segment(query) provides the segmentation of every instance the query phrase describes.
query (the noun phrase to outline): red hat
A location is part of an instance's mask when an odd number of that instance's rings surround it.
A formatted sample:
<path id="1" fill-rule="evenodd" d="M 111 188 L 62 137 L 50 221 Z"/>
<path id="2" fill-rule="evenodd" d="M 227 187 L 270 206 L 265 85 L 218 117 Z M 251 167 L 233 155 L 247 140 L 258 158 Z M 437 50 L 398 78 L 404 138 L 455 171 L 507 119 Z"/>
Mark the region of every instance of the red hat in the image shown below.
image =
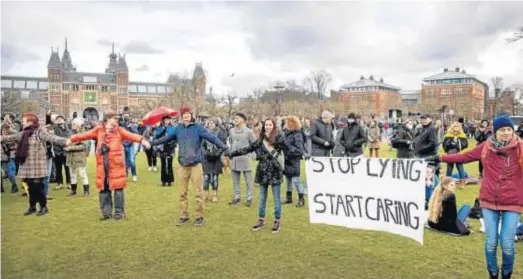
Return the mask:
<path id="1" fill-rule="evenodd" d="M 189 113 L 192 114 L 192 110 L 189 106 L 185 105 L 187 106 L 182 106 L 180 109 L 180 114 L 182 117 L 185 113 Z"/>

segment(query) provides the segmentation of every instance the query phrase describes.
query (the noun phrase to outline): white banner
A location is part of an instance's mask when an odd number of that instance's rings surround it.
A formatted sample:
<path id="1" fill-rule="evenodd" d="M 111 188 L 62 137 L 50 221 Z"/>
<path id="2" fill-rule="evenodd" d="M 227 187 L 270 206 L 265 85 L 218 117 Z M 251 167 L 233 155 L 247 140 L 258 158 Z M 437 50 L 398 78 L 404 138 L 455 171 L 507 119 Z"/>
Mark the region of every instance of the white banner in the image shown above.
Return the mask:
<path id="1" fill-rule="evenodd" d="M 306 174 L 308 191 L 310 218 L 310 222 L 341 226 L 358 229 L 384 231 L 411 238 L 423 244 L 424 225 L 426 216 L 424 212 L 425 196 L 425 180 L 427 164 L 424 160 L 406 159 L 350 158 L 324 157 L 313 157 L 306 162 Z"/>

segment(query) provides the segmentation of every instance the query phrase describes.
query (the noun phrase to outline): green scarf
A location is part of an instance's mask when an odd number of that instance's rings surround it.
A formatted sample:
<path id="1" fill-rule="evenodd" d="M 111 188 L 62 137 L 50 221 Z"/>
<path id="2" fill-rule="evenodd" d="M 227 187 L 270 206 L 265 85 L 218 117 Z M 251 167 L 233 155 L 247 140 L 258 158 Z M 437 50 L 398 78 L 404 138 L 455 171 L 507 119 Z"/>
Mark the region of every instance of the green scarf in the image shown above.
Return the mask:
<path id="1" fill-rule="evenodd" d="M 509 141 L 499 141 L 494 135 L 492 138 L 492 143 L 493 147 L 497 149 L 505 146 L 509 144 L 511 142 Z"/>

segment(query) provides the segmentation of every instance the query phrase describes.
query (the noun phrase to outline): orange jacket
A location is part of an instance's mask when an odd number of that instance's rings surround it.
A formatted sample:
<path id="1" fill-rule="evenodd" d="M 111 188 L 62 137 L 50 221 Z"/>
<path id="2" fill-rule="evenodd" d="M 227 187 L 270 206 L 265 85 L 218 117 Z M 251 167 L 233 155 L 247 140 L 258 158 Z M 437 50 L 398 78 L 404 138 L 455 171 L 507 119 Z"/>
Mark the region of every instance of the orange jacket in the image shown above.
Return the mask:
<path id="1" fill-rule="evenodd" d="M 87 140 L 97 140 L 96 153 L 96 183 L 99 190 L 103 190 L 105 174 L 103 162 L 103 156 L 100 151 L 102 143 L 105 143 L 109 149 L 108 158 L 109 156 L 109 186 L 110 190 L 123 189 L 126 187 L 126 171 L 124 150 L 122 141 L 140 142 L 143 138 L 141 136 L 131 133 L 120 127 L 115 128 L 114 130 L 106 134 L 106 129 L 104 124 L 101 124 L 87 132 L 71 136 L 71 142 L 75 143 Z"/>

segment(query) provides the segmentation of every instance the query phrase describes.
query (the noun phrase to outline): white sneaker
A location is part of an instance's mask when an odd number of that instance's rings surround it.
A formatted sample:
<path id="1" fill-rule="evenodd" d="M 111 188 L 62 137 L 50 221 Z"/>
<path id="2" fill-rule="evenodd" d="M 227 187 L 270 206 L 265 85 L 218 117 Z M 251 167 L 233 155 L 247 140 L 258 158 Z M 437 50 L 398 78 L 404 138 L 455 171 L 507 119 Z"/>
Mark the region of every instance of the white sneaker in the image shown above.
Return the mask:
<path id="1" fill-rule="evenodd" d="M 156 172 L 157 172 L 157 167 L 153 167 L 153 171 Z"/>
<path id="2" fill-rule="evenodd" d="M 480 224 L 480 228 L 479 231 L 484 233 L 485 231 L 484 221 L 483 218 L 480 218 L 479 220 Z"/>
<path id="3" fill-rule="evenodd" d="M 150 168 L 149 166 L 148 171 L 151 172 L 153 168 L 151 166 Z"/>
<path id="4" fill-rule="evenodd" d="M 137 176 L 133 176 L 132 180 L 135 182 L 137 181 Z"/>

